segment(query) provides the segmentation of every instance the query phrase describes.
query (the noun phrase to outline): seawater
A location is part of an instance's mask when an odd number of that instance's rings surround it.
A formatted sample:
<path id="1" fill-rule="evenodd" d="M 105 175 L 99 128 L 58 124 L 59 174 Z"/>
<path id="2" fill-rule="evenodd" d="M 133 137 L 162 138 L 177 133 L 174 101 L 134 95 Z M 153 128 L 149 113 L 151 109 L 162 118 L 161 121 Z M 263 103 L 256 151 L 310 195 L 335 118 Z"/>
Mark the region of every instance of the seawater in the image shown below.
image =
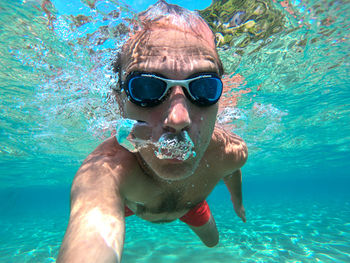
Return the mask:
<path id="1" fill-rule="evenodd" d="M 272 1 L 273 7 L 283 11 L 286 28 L 268 39 L 250 43 L 243 48 L 228 48 L 219 50 L 226 72 L 223 80 L 226 88 L 218 117 L 218 123 L 240 135 L 248 143 L 249 159 L 243 169 L 243 189 L 245 207 L 247 212 L 247 223 L 243 223 L 235 216 L 226 187 L 221 182 L 208 199 L 220 233 L 220 244 L 214 248 L 206 248 L 184 224 L 178 221 L 167 224 L 151 224 L 134 216 L 126 218 L 126 235 L 123 262 L 350 262 L 350 219 L 349 178 L 350 144 L 349 1 Z M 93 1 L 55 1 L 42 7 L 40 0 L 14 1 L 1 0 L 0 5 L 0 114 L 0 262 L 54 262 L 67 225 L 69 214 L 69 189 L 75 173 L 86 156 L 102 141 L 113 134 L 116 123 L 120 116 L 118 107 L 109 91 L 117 80 L 110 67 L 115 51 L 123 42 L 133 24 L 129 22 L 134 17 L 137 5 L 128 5 L 115 1 L 97 1 L 93 8 L 87 4 Z"/>

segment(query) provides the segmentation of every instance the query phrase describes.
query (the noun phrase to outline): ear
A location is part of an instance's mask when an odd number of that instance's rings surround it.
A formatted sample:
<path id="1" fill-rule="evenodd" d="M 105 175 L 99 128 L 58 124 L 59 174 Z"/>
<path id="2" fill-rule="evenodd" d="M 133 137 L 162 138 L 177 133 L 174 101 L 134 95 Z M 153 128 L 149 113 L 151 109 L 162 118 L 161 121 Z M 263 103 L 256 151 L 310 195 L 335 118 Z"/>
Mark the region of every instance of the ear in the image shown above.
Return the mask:
<path id="1" fill-rule="evenodd" d="M 118 52 L 111 64 L 113 72 L 116 74 L 118 74 L 118 79 L 117 88 L 115 89 L 113 89 L 113 95 L 115 96 L 117 103 L 119 107 L 120 115 L 121 113 L 122 117 L 125 117 L 125 102 L 127 98 L 126 97 L 125 93 L 121 91 L 121 84 L 122 60 L 122 56 L 121 52 Z"/>
<path id="2" fill-rule="evenodd" d="M 115 97 L 117 104 L 118 104 L 120 113 L 123 118 L 125 118 L 125 103 L 127 99 L 125 93 L 123 92 L 114 90 L 113 93 L 113 94 Z"/>

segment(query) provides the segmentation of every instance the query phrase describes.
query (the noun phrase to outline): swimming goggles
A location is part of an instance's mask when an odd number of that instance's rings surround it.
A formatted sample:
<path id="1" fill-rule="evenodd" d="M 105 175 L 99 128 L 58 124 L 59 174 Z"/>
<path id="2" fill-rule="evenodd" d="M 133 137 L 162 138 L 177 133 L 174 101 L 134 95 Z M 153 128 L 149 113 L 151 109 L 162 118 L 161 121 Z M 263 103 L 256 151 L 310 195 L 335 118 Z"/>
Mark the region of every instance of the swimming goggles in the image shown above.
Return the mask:
<path id="1" fill-rule="evenodd" d="M 184 92 L 186 96 L 190 101 L 199 106 L 209 106 L 215 104 L 219 99 L 222 93 L 223 87 L 222 81 L 218 75 L 214 73 L 202 73 L 194 77 L 183 80 L 174 80 L 161 77 L 154 74 L 134 72 L 127 76 L 126 80 L 121 83 L 121 87 L 126 93 L 130 101 L 142 107 L 151 107 L 160 104 L 166 97 L 170 88 L 174 86 L 180 86 L 184 88 Z"/>

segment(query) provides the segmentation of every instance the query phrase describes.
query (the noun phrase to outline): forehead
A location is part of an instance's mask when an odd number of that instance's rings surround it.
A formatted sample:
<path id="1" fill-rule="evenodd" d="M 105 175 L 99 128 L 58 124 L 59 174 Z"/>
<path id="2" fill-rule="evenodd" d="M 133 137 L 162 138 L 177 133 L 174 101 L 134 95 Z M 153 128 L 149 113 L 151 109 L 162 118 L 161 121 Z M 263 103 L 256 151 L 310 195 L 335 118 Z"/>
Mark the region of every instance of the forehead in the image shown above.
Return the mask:
<path id="1" fill-rule="evenodd" d="M 136 38 L 129 48 L 124 69 L 126 74 L 135 71 L 157 72 L 167 77 L 180 79 L 185 78 L 197 72 L 215 72 L 219 73 L 219 62 L 215 47 L 210 41 L 192 33 L 175 30 L 160 29 L 146 32 Z"/>

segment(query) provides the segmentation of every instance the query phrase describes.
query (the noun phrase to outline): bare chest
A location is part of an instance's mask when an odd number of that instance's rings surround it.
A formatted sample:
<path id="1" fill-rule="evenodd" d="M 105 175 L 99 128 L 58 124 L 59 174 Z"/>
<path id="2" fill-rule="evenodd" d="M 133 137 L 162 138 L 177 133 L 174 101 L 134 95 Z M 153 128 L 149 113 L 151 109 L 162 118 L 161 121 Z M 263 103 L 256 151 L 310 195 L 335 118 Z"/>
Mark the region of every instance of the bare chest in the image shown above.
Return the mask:
<path id="1" fill-rule="evenodd" d="M 169 222 L 181 217 L 191 209 L 206 198 L 214 188 L 218 181 L 219 180 L 209 180 L 201 178 L 201 180 L 189 181 L 183 185 L 174 185 L 176 186 L 160 184 L 162 185 L 155 184 L 151 187 L 131 196 L 125 200 L 126 205 L 138 216 L 148 221 L 155 222 Z"/>
<path id="2" fill-rule="evenodd" d="M 195 173 L 183 181 L 177 182 L 160 182 L 150 177 L 141 169 L 133 179 L 133 187 L 128 190 L 128 194 L 125 197 L 125 204 L 138 216 L 148 221 L 157 222 L 163 222 L 172 221 L 181 217 L 198 204 L 207 198 L 226 172 L 223 168 L 221 159 L 215 152 L 211 151 L 209 156 L 204 156 Z"/>

